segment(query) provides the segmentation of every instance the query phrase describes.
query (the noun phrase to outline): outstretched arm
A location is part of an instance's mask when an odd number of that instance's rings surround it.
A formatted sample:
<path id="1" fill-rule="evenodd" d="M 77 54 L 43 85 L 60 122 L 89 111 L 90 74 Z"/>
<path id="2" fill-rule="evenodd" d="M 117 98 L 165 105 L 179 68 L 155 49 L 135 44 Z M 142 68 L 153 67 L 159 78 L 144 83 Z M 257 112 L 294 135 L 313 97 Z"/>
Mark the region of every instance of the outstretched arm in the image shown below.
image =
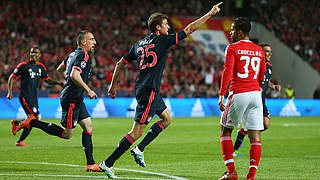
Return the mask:
<path id="1" fill-rule="evenodd" d="M 209 19 L 214 15 L 218 13 L 220 10 L 219 6 L 224 2 L 220 2 L 220 3 L 214 5 L 212 9 L 206 14 L 200 18 L 194 21 L 187 26 L 184 30 L 184 32 L 185 32 L 187 36 L 191 34 L 193 32 L 197 30 Z"/>
<path id="2" fill-rule="evenodd" d="M 116 86 L 119 76 L 120 73 L 124 68 L 126 64 L 122 59 L 121 60 L 117 62 L 115 69 L 113 73 L 113 75 L 110 87 L 109 86 L 108 95 L 109 97 L 114 98 L 116 97 Z"/>
<path id="3" fill-rule="evenodd" d="M 64 82 L 60 82 L 52 79 L 47 79 L 49 80 L 45 80 L 45 82 L 51 85 L 58 85 L 62 87 L 64 87 L 65 83 L 64 85 Z"/>
<path id="4" fill-rule="evenodd" d="M 12 92 L 13 84 L 15 80 L 12 74 L 11 74 L 8 80 L 8 92 L 7 97 L 10 101 L 11 100 L 13 96 Z"/>
<path id="5" fill-rule="evenodd" d="M 269 87 L 279 92 L 281 91 L 281 85 L 277 85 L 273 83 L 270 81 L 269 80 L 268 85 Z"/>

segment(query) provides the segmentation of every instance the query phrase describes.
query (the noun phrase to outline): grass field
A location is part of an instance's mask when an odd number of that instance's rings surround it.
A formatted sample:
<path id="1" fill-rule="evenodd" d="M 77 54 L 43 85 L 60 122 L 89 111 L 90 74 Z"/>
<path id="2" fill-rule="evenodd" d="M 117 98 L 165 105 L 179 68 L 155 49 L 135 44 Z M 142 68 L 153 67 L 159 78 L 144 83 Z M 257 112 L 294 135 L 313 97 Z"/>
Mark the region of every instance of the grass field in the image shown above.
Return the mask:
<path id="1" fill-rule="evenodd" d="M 207 117 L 205 118 L 174 118 L 172 125 L 145 149 L 145 159 L 148 167 L 142 168 L 137 166 L 129 153 L 125 153 L 115 164 L 115 174 L 124 179 L 176 179 L 196 179 L 203 180 L 219 178 L 225 170 L 221 154 L 221 148 L 219 140 L 219 117 Z M 102 173 L 92 173 L 85 172 L 85 157 L 81 145 L 81 128 L 77 127 L 72 139 L 66 140 L 48 135 L 38 129 L 34 128 L 29 137 L 24 141 L 31 147 L 15 147 L 14 144 L 21 132 L 14 137 L 11 133 L 10 120 L 0 119 L 0 179 L 75 179 L 102 178 L 106 176 Z M 256 179 L 320 179 L 320 117 L 272 117 L 270 129 L 262 133 L 262 155 Z M 114 149 L 119 141 L 130 129 L 133 120 L 128 118 L 109 118 L 105 119 L 93 119 L 93 130 L 94 158 L 98 164 L 105 159 Z M 249 142 L 247 137 L 239 152 L 244 154 L 244 157 L 235 157 L 235 164 L 240 179 L 244 179 L 248 171 L 249 159 Z M 58 119 L 46 119 L 43 121 L 59 123 Z M 135 170 L 143 170 L 148 172 L 140 172 Z M 153 172 L 159 174 L 147 174 Z M 156 118 L 151 123 L 156 122 Z M 232 137 L 235 138 L 236 132 Z M 75 165 L 68 166 L 63 164 Z"/>

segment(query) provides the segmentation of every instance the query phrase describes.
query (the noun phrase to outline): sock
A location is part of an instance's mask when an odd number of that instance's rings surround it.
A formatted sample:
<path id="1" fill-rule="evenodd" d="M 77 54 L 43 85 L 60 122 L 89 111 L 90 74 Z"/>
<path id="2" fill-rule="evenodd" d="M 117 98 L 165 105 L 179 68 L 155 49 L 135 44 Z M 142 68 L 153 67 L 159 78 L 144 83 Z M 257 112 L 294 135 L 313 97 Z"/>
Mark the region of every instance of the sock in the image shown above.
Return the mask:
<path id="1" fill-rule="evenodd" d="M 238 134 L 236 140 L 234 144 L 234 151 L 237 151 L 241 146 L 243 142 L 243 140 L 247 133 L 242 127 L 238 132 Z"/>
<path id="2" fill-rule="evenodd" d="M 258 165 L 260 160 L 262 147 L 260 141 L 253 141 L 251 142 L 250 155 L 250 166 L 249 173 L 247 177 L 254 177 L 256 172 L 256 169 L 258 169 Z"/>
<path id="3" fill-rule="evenodd" d="M 117 147 L 112 153 L 105 161 L 105 165 L 110 168 L 111 167 L 113 167 L 114 162 L 124 154 L 130 147 L 134 142 L 135 140 L 128 134 L 124 137 L 122 138 Z"/>
<path id="4" fill-rule="evenodd" d="M 161 132 L 165 129 L 164 125 L 159 121 L 155 122 L 157 123 L 154 123 L 150 129 L 147 134 L 144 138 L 139 144 L 138 146 L 139 150 L 143 152 L 146 146 L 152 142 L 159 134 Z"/>
<path id="5" fill-rule="evenodd" d="M 29 128 L 24 128 L 23 131 L 20 136 L 17 142 L 18 143 L 25 140 L 26 138 L 30 133 L 32 129 L 33 128 L 27 129 Z"/>
<path id="6" fill-rule="evenodd" d="M 223 135 L 221 136 L 220 137 L 221 145 L 222 149 L 222 153 L 224 161 L 224 162 L 227 167 L 228 172 L 234 172 L 235 170 L 234 162 L 233 157 L 233 151 L 234 153 L 231 137 L 230 135 Z"/>
<path id="7" fill-rule="evenodd" d="M 82 146 L 83 146 L 87 161 L 87 165 L 91 165 L 95 164 L 95 161 L 93 159 L 93 152 L 92 137 L 92 133 L 84 132 L 82 132 Z"/>
<path id="8" fill-rule="evenodd" d="M 16 122 L 14 123 L 17 127 L 19 124 L 19 123 L 23 121 L 23 119 L 21 120 L 16 120 Z"/>
<path id="9" fill-rule="evenodd" d="M 52 123 L 48 123 L 34 119 L 30 121 L 30 125 L 33 127 L 34 127 L 38 128 L 42 130 L 48 134 L 60 137 L 60 138 L 64 138 L 64 129 L 59 126 L 56 125 Z"/>

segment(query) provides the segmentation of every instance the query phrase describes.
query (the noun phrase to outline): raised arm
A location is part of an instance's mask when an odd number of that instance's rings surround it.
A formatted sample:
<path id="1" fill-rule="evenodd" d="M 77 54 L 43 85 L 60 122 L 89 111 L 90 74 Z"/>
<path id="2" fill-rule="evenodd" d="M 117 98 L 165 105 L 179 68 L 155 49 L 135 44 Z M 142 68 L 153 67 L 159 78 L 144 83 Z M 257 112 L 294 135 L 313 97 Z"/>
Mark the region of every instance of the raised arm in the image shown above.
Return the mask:
<path id="1" fill-rule="evenodd" d="M 123 70 L 126 64 L 122 59 L 121 60 L 117 62 L 115 69 L 113 73 L 113 75 L 112 79 L 108 92 L 108 96 L 112 98 L 115 98 L 116 96 L 116 92 L 117 84 L 116 86 L 119 76 L 120 72 Z"/>
<path id="2" fill-rule="evenodd" d="M 220 2 L 220 3 L 214 5 L 212 9 L 206 14 L 200 18 L 194 21 L 187 26 L 184 30 L 184 32 L 185 32 L 187 36 L 193 32 L 197 30 L 209 19 L 214 15 L 218 13 L 220 10 L 219 6 L 224 2 Z"/>

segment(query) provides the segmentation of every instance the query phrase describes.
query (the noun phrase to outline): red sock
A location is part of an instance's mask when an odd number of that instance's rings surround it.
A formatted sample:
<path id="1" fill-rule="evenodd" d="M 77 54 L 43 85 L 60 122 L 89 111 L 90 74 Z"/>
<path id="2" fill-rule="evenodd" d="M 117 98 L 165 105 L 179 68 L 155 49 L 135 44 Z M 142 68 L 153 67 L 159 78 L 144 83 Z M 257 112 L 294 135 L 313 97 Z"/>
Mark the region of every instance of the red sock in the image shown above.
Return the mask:
<path id="1" fill-rule="evenodd" d="M 234 162 L 233 157 L 233 153 L 234 151 L 232 142 L 230 134 L 225 136 L 220 136 L 221 145 L 222 149 L 222 153 L 225 164 L 227 167 L 228 172 L 234 172 L 235 170 Z"/>
<path id="2" fill-rule="evenodd" d="M 251 142 L 250 155 L 250 166 L 249 173 L 247 177 L 254 177 L 256 173 L 256 169 L 258 169 L 258 165 L 260 160 L 262 147 L 260 141 L 253 141 Z"/>

